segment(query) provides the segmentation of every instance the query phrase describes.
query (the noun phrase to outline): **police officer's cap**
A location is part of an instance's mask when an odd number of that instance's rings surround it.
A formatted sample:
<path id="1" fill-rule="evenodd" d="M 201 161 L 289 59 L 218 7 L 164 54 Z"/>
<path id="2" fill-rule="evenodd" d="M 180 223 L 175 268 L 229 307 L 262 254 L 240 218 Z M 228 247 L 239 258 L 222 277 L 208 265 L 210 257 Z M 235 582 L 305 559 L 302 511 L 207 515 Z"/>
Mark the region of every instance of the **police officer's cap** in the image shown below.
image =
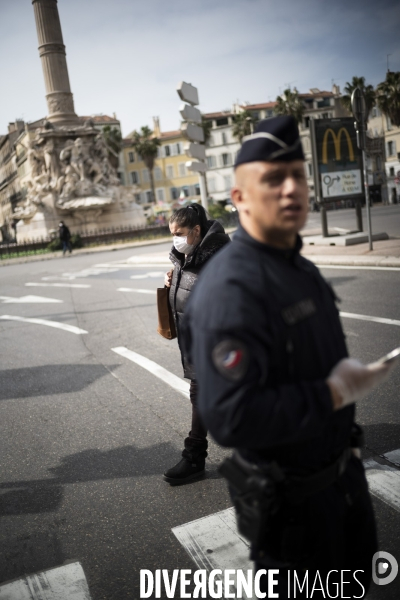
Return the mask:
<path id="1" fill-rule="evenodd" d="M 263 120 L 258 124 L 254 133 L 243 138 L 243 142 L 235 163 L 235 168 L 241 164 L 256 161 L 283 161 L 287 162 L 295 160 L 304 160 L 304 156 L 300 139 L 298 127 L 295 119 L 291 116 L 279 116 L 272 118 Z"/>

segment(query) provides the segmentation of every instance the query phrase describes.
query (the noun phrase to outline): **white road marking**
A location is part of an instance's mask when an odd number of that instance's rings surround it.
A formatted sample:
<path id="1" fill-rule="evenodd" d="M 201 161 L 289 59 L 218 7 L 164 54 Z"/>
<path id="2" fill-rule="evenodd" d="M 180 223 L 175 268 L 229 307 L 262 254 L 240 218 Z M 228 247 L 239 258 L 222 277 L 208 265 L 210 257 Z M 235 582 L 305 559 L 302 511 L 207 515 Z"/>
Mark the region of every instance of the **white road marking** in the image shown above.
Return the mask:
<path id="1" fill-rule="evenodd" d="M 174 528 L 171 530 L 196 564 L 197 569 L 204 569 L 209 572 L 216 568 L 223 571 L 227 569 L 243 570 L 246 576 L 248 570 L 253 570 L 253 563 L 249 558 L 249 544 L 240 535 L 237 530 L 235 513 L 234 508 L 230 508 Z M 244 593 L 243 598 L 249 598 Z M 234 597 L 238 597 L 235 592 Z"/>
<path id="2" fill-rule="evenodd" d="M 70 288 L 88 288 L 92 287 L 88 284 L 84 284 L 62 283 L 37 283 L 31 282 L 33 283 L 25 283 L 25 286 L 32 287 L 51 287 Z"/>
<path id="3" fill-rule="evenodd" d="M 118 288 L 117 291 L 126 292 L 135 292 L 145 294 L 150 294 L 154 295 L 156 292 L 155 290 L 143 289 L 125 288 Z"/>
<path id="4" fill-rule="evenodd" d="M 69 279 L 81 278 L 85 278 L 98 275 L 105 273 L 110 273 L 119 271 L 121 269 L 113 267 L 114 268 L 90 268 L 81 270 L 74 273 L 63 273 L 62 277 Z"/>
<path id="5" fill-rule="evenodd" d="M 173 528 L 172 531 L 199 569 L 205 569 L 209 572 L 214 569 L 241 569 L 245 571 L 252 568 L 252 564 L 249 559 L 249 544 L 240 534 L 237 529 L 234 507 L 227 509 Z M 370 492 L 395 509 L 400 512 L 400 470 L 389 465 L 378 463 L 372 459 L 364 461 Z M 382 455 L 392 463 L 400 467 L 400 449 Z"/>
<path id="6" fill-rule="evenodd" d="M 6 320 L 10 320 L 29 323 L 43 325 L 56 328 L 72 333 L 79 335 L 82 334 L 87 334 L 88 332 L 75 326 L 53 321 L 43 319 L 33 318 L 26 318 L 17 316 L 5 315 L 1 315 L 0 319 Z"/>
<path id="7" fill-rule="evenodd" d="M 0 296 L 0 300 L 4 303 L 62 303 L 62 300 L 50 298 L 31 295 L 19 297 L 14 297 Z"/>
<path id="8" fill-rule="evenodd" d="M 351 313 L 343 312 L 341 310 L 340 315 L 341 317 L 360 320 L 369 321 L 378 323 L 391 325 L 400 326 L 400 321 L 391 319 L 376 317 Z"/>
<path id="9" fill-rule="evenodd" d="M 153 278 L 157 278 L 164 277 L 165 273 L 164 271 L 156 271 L 152 272 L 148 272 L 144 274 L 134 275 L 130 276 L 130 279 L 140 279 Z"/>
<path id="10" fill-rule="evenodd" d="M 396 510 L 400 512 L 400 470 L 387 464 L 381 464 L 372 459 L 364 461 L 370 492 L 376 496 Z M 396 450 L 383 455 L 386 459 L 400 467 L 400 450 Z"/>
<path id="11" fill-rule="evenodd" d="M 315 265 L 320 269 L 340 269 L 347 270 L 345 269 L 352 270 L 373 270 L 384 271 L 382 270 L 389 271 L 400 271 L 400 267 L 395 267 L 375 266 L 371 266 L 341 265 L 319 264 Z"/>
<path id="12" fill-rule="evenodd" d="M 176 376 L 153 361 L 139 354 L 124 347 L 117 347 L 110 350 L 130 360 L 148 371 L 160 379 L 174 389 L 187 398 L 189 398 L 189 390 L 190 384 L 187 382 Z"/>
<path id="13" fill-rule="evenodd" d="M 15 581 L 0 585 L 0 600 L 49 600 L 52 598 L 59 600 L 90 600 L 91 596 L 85 575 L 82 567 L 79 562 L 75 562 L 31 575 L 27 575 Z"/>

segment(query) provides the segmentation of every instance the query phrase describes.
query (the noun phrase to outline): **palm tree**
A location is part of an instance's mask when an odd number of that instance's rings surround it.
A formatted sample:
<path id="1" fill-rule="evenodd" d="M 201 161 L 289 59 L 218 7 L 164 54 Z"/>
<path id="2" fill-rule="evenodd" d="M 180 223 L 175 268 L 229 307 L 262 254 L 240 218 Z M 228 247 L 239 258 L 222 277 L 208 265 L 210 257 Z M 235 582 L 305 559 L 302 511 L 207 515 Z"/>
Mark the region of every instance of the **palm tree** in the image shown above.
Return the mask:
<path id="1" fill-rule="evenodd" d="M 351 98 L 352 93 L 356 87 L 361 89 L 364 95 L 366 105 L 367 119 L 368 121 L 368 116 L 375 105 L 376 101 L 376 97 L 374 89 L 372 85 L 366 85 L 365 78 L 363 77 L 359 77 L 353 76 L 351 83 L 347 82 L 344 88 L 345 93 L 340 99 L 341 103 L 346 109 L 350 113 L 352 113 Z"/>
<path id="2" fill-rule="evenodd" d="M 292 92 L 291 88 L 287 88 L 281 95 L 276 98 L 276 105 L 274 110 L 277 115 L 292 115 L 299 124 L 302 120 L 305 109 L 303 102 L 299 95 L 298 91 L 295 87 Z"/>
<path id="3" fill-rule="evenodd" d="M 377 100 L 378 106 L 385 115 L 388 116 L 393 124 L 398 127 L 400 126 L 400 72 L 395 72 L 387 71 L 386 80 L 377 86 Z"/>
<path id="4" fill-rule="evenodd" d="M 109 160 L 112 166 L 116 169 L 118 169 L 119 163 L 119 154 L 122 148 L 122 137 L 121 133 L 119 129 L 114 127 L 110 127 L 110 125 L 104 126 L 102 131 L 103 135 L 109 154 Z"/>
<path id="5" fill-rule="evenodd" d="M 200 126 L 203 130 L 204 134 L 204 140 L 203 144 L 206 146 L 211 136 L 212 122 L 213 121 L 205 119 L 204 115 L 203 114 L 201 118 L 202 120 Z"/>
<path id="6" fill-rule="evenodd" d="M 232 134 L 241 144 L 243 139 L 246 135 L 250 135 L 253 131 L 256 120 L 252 114 L 249 111 L 245 110 L 233 116 L 234 123 L 232 131 Z"/>
<path id="7" fill-rule="evenodd" d="M 157 157 L 158 149 L 160 145 L 160 141 L 154 134 L 148 126 L 142 126 L 140 133 L 134 130 L 132 137 L 132 146 L 141 157 L 146 166 L 149 171 L 151 187 L 152 202 L 156 202 L 153 173 L 155 158 Z"/>

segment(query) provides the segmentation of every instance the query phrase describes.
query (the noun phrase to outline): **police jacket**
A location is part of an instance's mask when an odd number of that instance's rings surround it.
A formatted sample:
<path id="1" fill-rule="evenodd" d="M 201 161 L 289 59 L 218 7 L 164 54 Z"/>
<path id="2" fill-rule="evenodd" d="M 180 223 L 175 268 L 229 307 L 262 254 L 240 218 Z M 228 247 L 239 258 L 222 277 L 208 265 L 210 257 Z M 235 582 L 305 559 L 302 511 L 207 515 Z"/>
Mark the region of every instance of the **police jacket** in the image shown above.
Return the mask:
<path id="1" fill-rule="evenodd" d="M 210 258 L 221 248 L 231 240 L 225 232 L 223 227 L 217 220 L 208 221 L 208 228 L 207 233 L 191 254 L 186 256 L 176 250 L 173 245 L 169 257 L 174 266 L 169 296 L 170 305 L 172 310 L 177 332 L 178 342 L 181 352 L 182 363 L 185 377 L 191 379 L 195 379 L 195 373 L 183 349 L 181 337 L 181 327 L 182 319 L 186 304 L 196 282 L 199 272 Z M 206 310 L 207 303 L 202 310 Z"/>
<path id="2" fill-rule="evenodd" d="M 249 460 L 260 463 L 274 459 L 289 470 L 298 473 L 312 472 L 333 461 L 349 443 L 354 416 L 354 405 L 334 412 L 329 388 L 325 381 L 332 368 L 348 354 L 333 291 L 313 264 L 299 254 L 302 243 L 299 236 L 294 250 L 283 251 L 256 241 L 240 226 L 232 241 L 203 271 L 187 307 L 184 331 L 185 341 L 195 368 L 199 385 L 199 409 L 206 426 L 220 445 L 235 447 Z"/>

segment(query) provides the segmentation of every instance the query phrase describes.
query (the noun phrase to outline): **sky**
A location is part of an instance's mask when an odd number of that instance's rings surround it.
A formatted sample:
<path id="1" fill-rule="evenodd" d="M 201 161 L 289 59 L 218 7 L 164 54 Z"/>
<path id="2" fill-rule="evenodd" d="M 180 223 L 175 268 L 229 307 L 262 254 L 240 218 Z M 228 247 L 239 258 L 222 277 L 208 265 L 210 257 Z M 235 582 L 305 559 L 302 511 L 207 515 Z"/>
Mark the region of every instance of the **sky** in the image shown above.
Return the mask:
<path id="1" fill-rule="evenodd" d="M 391 71 L 400 71 L 400 2 L 395 0 L 197 0 L 59 0 L 58 5 L 67 57 L 69 76 L 77 115 L 116 114 L 125 136 L 144 125 L 152 126 L 152 116 L 159 116 L 162 131 L 177 130 L 180 125 L 179 110 L 181 103 L 175 89 L 182 80 L 198 87 L 201 112 L 210 112 L 231 109 L 233 102 L 261 103 L 274 100 L 288 85 L 306 93 L 311 87 L 331 91 L 333 82 L 342 88 L 355 76 L 363 76 L 374 86 L 385 79 L 388 58 Z M 6 133 L 8 123 L 18 118 L 34 121 L 47 115 L 44 81 L 39 54 L 32 0 L 0 0 L 0 134 Z"/>

